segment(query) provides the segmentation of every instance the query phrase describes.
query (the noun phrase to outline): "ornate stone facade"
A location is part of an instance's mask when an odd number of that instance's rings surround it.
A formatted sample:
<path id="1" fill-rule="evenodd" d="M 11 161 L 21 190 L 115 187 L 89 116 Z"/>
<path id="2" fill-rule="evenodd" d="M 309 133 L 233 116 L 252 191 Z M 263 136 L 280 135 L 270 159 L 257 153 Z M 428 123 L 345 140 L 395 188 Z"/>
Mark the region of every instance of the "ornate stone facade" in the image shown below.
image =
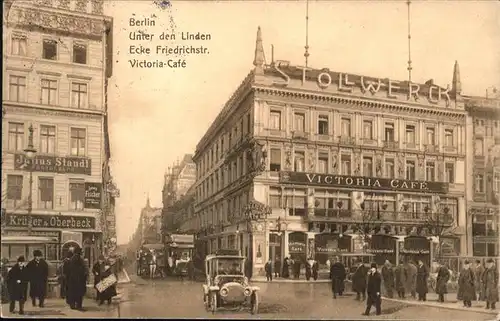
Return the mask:
<path id="1" fill-rule="evenodd" d="M 103 13 L 103 0 L 92 0 L 92 13 L 95 14 L 102 15 Z"/>
<path id="2" fill-rule="evenodd" d="M 15 8 L 12 13 L 12 19 L 8 22 L 14 24 L 20 27 L 24 27 L 32 29 L 34 26 L 41 28 L 47 32 L 63 32 L 77 35 L 81 35 L 96 38 L 101 38 L 102 34 L 105 30 L 105 22 L 102 20 L 73 16 L 68 14 L 63 14 L 32 9 L 19 8 Z"/>
<path id="3" fill-rule="evenodd" d="M 57 8 L 62 9 L 69 10 L 70 8 L 70 0 L 57 0 Z"/>

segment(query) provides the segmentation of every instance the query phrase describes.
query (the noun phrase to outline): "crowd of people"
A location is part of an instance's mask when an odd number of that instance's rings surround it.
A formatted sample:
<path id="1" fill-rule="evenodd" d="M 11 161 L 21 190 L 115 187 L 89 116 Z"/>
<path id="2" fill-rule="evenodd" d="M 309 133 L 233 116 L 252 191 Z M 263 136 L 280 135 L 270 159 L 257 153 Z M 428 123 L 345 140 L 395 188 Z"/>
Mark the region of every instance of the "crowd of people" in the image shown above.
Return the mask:
<path id="1" fill-rule="evenodd" d="M 14 266 L 9 269 L 4 259 L 2 262 L 2 280 L 6 287 L 2 287 L 2 300 L 11 302 L 9 309 L 11 313 L 15 313 L 16 305 L 18 301 L 19 314 L 24 314 L 25 303 L 28 298 L 28 293 L 32 301 L 33 307 L 38 307 L 43 308 L 47 294 L 49 275 L 49 265 L 43 258 L 42 252 L 36 249 L 33 253 L 34 259 L 28 262 L 23 255 L 19 256 Z M 83 299 L 87 290 L 87 285 L 89 278 L 89 268 L 88 263 L 82 256 L 82 252 L 81 248 L 75 248 L 70 250 L 58 269 L 57 274 L 60 287 L 60 295 L 66 302 L 71 309 L 79 310 L 83 310 Z M 93 266 L 92 271 L 94 278 L 94 287 L 103 280 L 115 273 L 111 268 L 111 264 L 105 261 L 104 256 L 100 255 L 97 262 Z M 112 297 L 117 295 L 115 283 L 105 289 L 101 292 L 96 289 L 96 296 L 99 304 L 103 304 L 106 300 L 110 305 Z"/>
<path id="2" fill-rule="evenodd" d="M 186 252 L 179 256 L 175 253 L 167 257 L 162 253 L 153 249 L 140 249 L 136 255 L 136 264 L 137 270 L 136 274 L 140 276 L 147 276 L 150 278 L 154 278 L 158 277 L 163 278 L 170 276 L 177 275 L 182 278 L 186 275 L 190 281 L 195 279 L 195 269 L 194 262 Z"/>

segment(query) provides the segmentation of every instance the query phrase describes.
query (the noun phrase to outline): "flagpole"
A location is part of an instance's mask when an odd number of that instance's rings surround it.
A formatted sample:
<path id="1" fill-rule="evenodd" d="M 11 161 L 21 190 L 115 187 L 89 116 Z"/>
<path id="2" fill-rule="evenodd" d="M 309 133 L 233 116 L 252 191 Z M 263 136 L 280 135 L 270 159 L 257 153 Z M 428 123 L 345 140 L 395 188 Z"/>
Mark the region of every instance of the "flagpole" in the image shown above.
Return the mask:
<path id="1" fill-rule="evenodd" d="M 309 21 L 309 0 L 306 0 L 306 26 L 305 45 L 305 50 L 304 54 L 305 60 L 305 66 L 307 69 L 308 65 L 308 58 L 310 54 L 309 54 L 308 35 L 309 27 L 308 29 Z"/>
<path id="2" fill-rule="evenodd" d="M 410 11 L 411 1 L 409 0 L 407 2 L 407 16 L 408 36 L 408 68 L 407 66 L 408 74 L 408 78 L 409 86 L 411 86 L 412 78 L 412 69 L 411 50 L 411 16 Z"/>

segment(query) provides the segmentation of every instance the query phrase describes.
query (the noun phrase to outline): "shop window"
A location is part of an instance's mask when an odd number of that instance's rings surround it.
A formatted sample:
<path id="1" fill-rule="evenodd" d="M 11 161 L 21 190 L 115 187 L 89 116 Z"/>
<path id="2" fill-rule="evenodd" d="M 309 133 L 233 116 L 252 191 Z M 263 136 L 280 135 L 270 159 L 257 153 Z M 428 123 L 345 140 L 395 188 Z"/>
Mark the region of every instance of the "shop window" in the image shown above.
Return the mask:
<path id="1" fill-rule="evenodd" d="M 27 258 L 26 255 L 26 245 L 10 245 L 10 259 L 13 260 L 17 260 L 18 257 L 22 255 L 25 256 L 25 260 Z"/>
<path id="2" fill-rule="evenodd" d="M 45 245 L 43 244 L 33 244 L 27 246 L 28 254 L 27 260 L 31 260 L 34 259 L 34 255 L 33 254 L 35 250 L 40 250 L 42 254 L 42 257 L 45 257 Z"/>

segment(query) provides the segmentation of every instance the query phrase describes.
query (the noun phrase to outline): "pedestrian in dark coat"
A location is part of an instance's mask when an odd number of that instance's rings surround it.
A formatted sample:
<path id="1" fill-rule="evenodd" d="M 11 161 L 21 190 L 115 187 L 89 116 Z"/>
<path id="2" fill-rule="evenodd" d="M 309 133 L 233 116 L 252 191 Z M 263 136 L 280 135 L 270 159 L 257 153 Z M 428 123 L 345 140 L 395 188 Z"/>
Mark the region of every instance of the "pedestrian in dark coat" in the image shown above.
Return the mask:
<path id="1" fill-rule="evenodd" d="M 499 293 L 498 289 L 499 283 L 499 277 L 497 269 L 494 263 L 493 259 L 488 259 L 487 263 L 487 267 L 482 276 L 482 282 L 484 286 L 484 297 L 487 303 L 486 309 L 491 308 L 493 311 L 496 307 L 495 306 L 499 299 Z"/>
<path id="2" fill-rule="evenodd" d="M 290 274 L 289 273 L 289 259 L 286 257 L 283 262 L 283 264 L 281 276 L 284 278 L 289 278 Z"/>
<path id="3" fill-rule="evenodd" d="M 293 268 L 294 276 L 295 279 L 299 279 L 300 277 L 300 272 L 302 263 L 301 263 L 300 259 L 295 259 L 297 260 L 294 260 Z"/>
<path id="4" fill-rule="evenodd" d="M 30 283 L 30 289 L 29 293 L 32 301 L 32 305 L 36 307 L 36 299 L 39 298 L 39 307 L 43 307 L 45 298 L 47 294 L 48 272 L 48 265 L 42 257 L 42 252 L 38 250 L 33 251 L 34 259 L 30 261 L 27 265 L 27 270 L 29 275 Z"/>
<path id="5" fill-rule="evenodd" d="M 192 259 L 190 258 L 188 262 L 187 263 L 187 268 L 188 276 L 189 280 L 195 280 L 194 274 L 195 274 L 194 264 Z"/>
<path id="6" fill-rule="evenodd" d="M 7 280 L 8 269 L 7 265 L 10 261 L 6 258 L 2 258 L 1 261 L 1 302 L 2 304 L 7 303 L 9 303 L 8 293 Z"/>
<path id="7" fill-rule="evenodd" d="M 83 304 L 83 298 L 86 292 L 86 284 L 88 276 L 88 270 L 82 257 L 81 256 L 81 248 L 76 248 L 73 256 L 67 265 L 65 273 L 67 275 L 68 289 L 67 287 L 69 299 L 71 309 L 83 310 L 82 302 Z"/>
<path id="8" fill-rule="evenodd" d="M 94 289 L 98 283 L 104 278 L 103 276 L 105 269 L 105 259 L 103 255 L 99 255 L 98 260 L 93 266 L 92 268 L 92 272 L 94 276 Z M 101 300 L 101 293 L 96 289 L 96 299 L 99 303 Z"/>
<path id="9" fill-rule="evenodd" d="M 29 275 L 27 269 L 25 265 L 25 260 L 24 256 L 20 256 L 17 260 L 17 262 L 10 270 L 7 275 L 7 284 L 10 302 L 9 312 L 13 313 L 15 309 L 15 302 L 18 301 L 19 303 L 19 314 L 24 314 L 24 304 L 27 298 Z"/>
<path id="10" fill-rule="evenodd" d="M 312 275 L 314 280 L 316 281 L 318 278 L 319 265 L 317 261 L 315 259 L 314 262 L 312 266 Z"/>
<path id="11" fill-rule="evenodd" d="M 272 270 L 273 264 L 271 260 L 269 260 L 265 265 L 265 269 L 266 277 L 267 281 L 272 281 L 273 272 Z"/>
<path id="12" fill-rule="evenodd" d="M 106 300 L 108 305 L 110 305 L 112 301 L 112 297 L 116 296 L 117 294 L 116 287 L 116 283 L 115 283 L 100 293 L 99 298 L 99 305 L 102 305 Z M 109 262 L 105 262 L 104 265 L 103 270 L 101 274 L 101 281 L 107 278 L 113 274 L 113 270 Z"/>
<path id="13" fill-rule="evenodd" d="M 470 268 L 470 263 L 466 260 L 464 263 L 463 269 L 460 274 L 458 281 L 458 288 L 457 299 L 463 301 L 464 307 L 471 307 L 471 302 L 476 299 L 474 275 L 473 271 Z"/>
<path id="14" fill-rule="evenodd" d="M 417 277 L 417 272 L 418 270 L 416 265 L 412 262 L 408 262 L 405 267 L 406 267 L 407 275 L 407 281 L 405 286 L 406 292 L 410 293 L 412 298 L 416 298 Z"/>
<path id="15" fill-rule="evenodd" d="M 67 271 L 67 267 L 73 255 L 73 251 L 68 251 L 66 257 L 63 261 L 60 267 L 60 273 L 59 271 L 60 276 L 61 292 L 61 297 L 65 299 L 67 304 L 69 305 L 70 303 L 69 298 L 67 294 L 67 287 L 68 289 L 67 280 L 67 276 L 64 271 Z"/>
<path id="16" fill-rule="evenodd" d="M 342 296 L 343 293 L 345 288 L 345 284 L 344 284 L 346 276 L 346 273 L 344 265 L 340 262 L 339 262 L 338 258 L 335 258 L 335 263 L 331 265 L 330 272 L 330 278 L 332 282 L 332 287 L 333 297 L 336 299 L 337 294 L 341 296 Z"/>
<path id="17" fill-rule="evenodd" d="M 398 266 L 395 269 L 395 287 L 398 294 L 398 297 L 404 299 L 405 297 L 406 287 L 408 275 L 408 272 L 405 265 L 404 266 L 403 261 L 400 261 Z"/>
<path id="18" fill-rule="evenodd" d="M 366 309 L 363 315 L 369 315 L 372 306 L 375 305 L 376 311 L 376 315 L 381 315 L 381 287 L 382 279 L 380 274 L 377 270 L 377 266 L 376 263 L 372 263 L 370 272 L 369 272 L 367 284 L 367 294 Z"/>
<path id="19" fill-rule="evenodd" d="M 306 280 L 309 281 L 312 275 L 312 265 L 313 263 L 311 257 L 310 259 L 306 261 L 305 266 L 305 272 Z"/>
<path id="20" fill-rule="evenodd" d="M 422 263 L 424 262 L 420 260 L 418 261 L 417 274 L 416 291 L 418 294 L 418 300 L 421 301 L 426 301 L 426 295 L 428 292 L 428 283 L 427 285 L 429 273 L 428 268 Z"/>
<path id="21" fill-rule="evenodd" d="M 395 279 L 395 274 L 391 263 L 387 260 L 386 260 L 383 267 L 382 268 L 382 276 L 385 289 L 389 298 L 393 298 L 394 287 Z"/>
<path id="22" fill-rule="evenodd" d="M 444 302 L 445 300 L 445 294 L 447 294 L 447 284 L 450 278 L 450 273 L 448 268 L 438 263 L 438 270 L 436 282 L 436 292 L 438 295 L 438 302 Z"/>
<path id="23" fill-rule="evenodd" d="M 281 263 L 280 258 L 276 258 L 275 262 L 274 263 L 274 276 L 276 277 L 280 277 L 281 265 Z"/>
<path id="24" fill-rule="evenodd" d="M 474 268 L 475 280 L 475 286 L 478 300 L 485 300 L 484 289 L 484 287 L 482 281 L 482 277 L 485 270 L 484 266 L 482 265 L 480 260 L 476 260 L 476 264 Z"/>
<path id="25" fill-rule="evenodd" d="M 364 301 L 366 298 L 366 294 L 367 278 L 369 271 L 369 270 L 365 265 L 363 262 L 360 262 L 352 277 L 352 288 L 353 290 L 356 294 L 356 300 L 361 300 L 361 296 Z"/>

